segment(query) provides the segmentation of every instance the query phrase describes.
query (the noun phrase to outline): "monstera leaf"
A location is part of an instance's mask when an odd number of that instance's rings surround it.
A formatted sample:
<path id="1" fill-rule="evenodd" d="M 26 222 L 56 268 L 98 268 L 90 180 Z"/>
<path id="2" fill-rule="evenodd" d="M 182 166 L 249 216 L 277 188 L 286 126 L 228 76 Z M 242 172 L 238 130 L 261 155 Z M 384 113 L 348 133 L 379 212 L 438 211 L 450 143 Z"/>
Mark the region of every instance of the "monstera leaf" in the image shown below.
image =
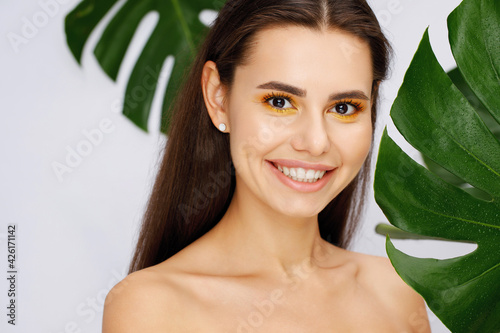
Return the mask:
<path id="1" fill-rule="evenodd" d="M 163 101 L 163 111 L 162 131 L 166 131 L 169 118 L 167 114 L 168 108 L 172 101 L 184 72 L 185 68 L 195 51 L 195 46 L 205 28 L 199 19 L 200 12 L 205 9 L 217 10 L 224 2 L 220 0 L 128 0 L 120 8 L 106 27 L 94 51 L 95 56 L 102 68 L 111 79 L 116 80 L 118 73 L 127 50 L 137 28 L 144 17 L 151 12 L 156 12 L 159 17 L 158 21 L 151 35 L 137 61 L 128 81 L 123 108 L 123 113 L 138 126 L 146 132 L 151 107 L 163 63 L 169 55 L 175 56 L 175 62 Z M 84 46 L 93 30 L 111 8 L 117 4 L 118 0 L 83 0 L 74 10 L 67 15 L 65 25 L 67 43 L 76 59 L 80 63 Z"/>
<path id="2" fill-rule="evenodd" d="M 456 68 L 447 73 L 454 84 L 462 93 L 467 99 L 471 105 L 475 108 L 479 115 L 496 138 L 500 141 L 500 124 L 496 122 L 489 112 L 473 92 L 458 69 Z M 447 182 L 457 186 L 461 188 L 475 196 L 489 201 L 491 198 L 488 194 L 474 187 L 472 187 L 464 181 L 435 162 L 425 155 L 421 155 L 425 166 L 431 171 Z M 446 240 L 442 238 L 419 235 L 407 232 L 386 223 L 379 223 L 375 229 L 375 233 L 382 235 L 389 235 L 393 239 L 413 239 Z"/>
<path id="3" fill-rule="evenodd" d="M 381 143 L 375 177 L 375 198 L 391 223 L 405 232 L 455 241 L 475 242 L 478 248 L 465 256 L 443 260 L 411 257 L 396 249 L 388 237 L 387 252 L 396 270 L 405 281 L 424 297 L 431 310 L 454 332 L 500 332 L 500 143 L 468 100 L 441 67 L 431 49 L 428 32 L 426 32 L 410 66 L 391 111 L 391 118 L 406 140 L 434 163 L 441 166 L 458 179 L 484 193 L 482 197 L 463 189 L 419 165 L 403 152 L 385 132 Z M 449 40 L 459 70 L 473 93 L 489 113 L 489 121 L 500 122 L 500 2 L 496 0 L 465 0 L 448 18 Z"/>
<path id="4" fill-rule="evenodd" d="M 496 122 L 487 109 L 476 96 L 467 83 L 467 82 L 463 76 L 457 68 L 447 73 L 454 84 L 462 93 L 466 97 L 470 104 L 474 107 L 478 114 L 496 138 L 500 141 L 500 124 Z M 426 156 L 422 155 L 425 164 L 429 170 L 438 175 L 447 182 L 460 187 L 477 197 L 487 200 L 491 198 L 488 194 L 474 187 L 472 187 L 463 180 L 434 162 Z"/>

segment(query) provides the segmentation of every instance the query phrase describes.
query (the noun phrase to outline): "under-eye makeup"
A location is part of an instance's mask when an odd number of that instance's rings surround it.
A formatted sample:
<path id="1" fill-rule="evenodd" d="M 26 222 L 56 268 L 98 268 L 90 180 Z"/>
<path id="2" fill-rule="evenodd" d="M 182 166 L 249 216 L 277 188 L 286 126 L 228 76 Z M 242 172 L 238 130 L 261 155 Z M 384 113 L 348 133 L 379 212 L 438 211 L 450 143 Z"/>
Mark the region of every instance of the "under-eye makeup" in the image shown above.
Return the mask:
<path id="1" fill-rule="evenodd" d="M 265 106 L 271 110 L 278 113 L 292 113 L 296 111 L 296 106 L 295 102 L 291 96 L 285 93 L 280 92 L 276 93 L 272 92 L 267 94 L 266 94 L 261 97 L 260 102 Z"/>

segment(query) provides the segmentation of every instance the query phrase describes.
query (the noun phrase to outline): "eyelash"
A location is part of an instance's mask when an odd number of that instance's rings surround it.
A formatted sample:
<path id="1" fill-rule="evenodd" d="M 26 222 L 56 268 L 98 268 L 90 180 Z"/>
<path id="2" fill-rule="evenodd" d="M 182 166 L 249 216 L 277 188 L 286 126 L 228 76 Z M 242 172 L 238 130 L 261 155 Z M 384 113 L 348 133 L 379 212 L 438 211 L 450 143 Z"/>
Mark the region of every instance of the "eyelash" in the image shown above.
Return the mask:
<path id="1" fill-rule="evenodd" d="M 353 106 L 355 109 L 354 113 L 350 115 L 344 115 L 334 112 L 330 112 L 335 116 L 341 119 L 351 119 L 357 116 L 359 112 L 363 111 L 364 107 L 362 103 L 358 102 L 349 99 L 345 99 L 336 102 L 335 104 L 331 106 L 328 110 L 333 110 L 339 105 L 345 104 Z M 266 95 L 262 98 L 262 103 L 266 106 L 275 111 L 279 113 L 283 113 L 287 112 L 290 108 L 283 109 L 279 109 L 274 107 L 269 103 L 272 99 L 279 98 L 287 100 L 295 109 L 295 102 L 291 96 L 283 93 L 277 93 L 273 92 Z"/>
<path id="2" fill-rule="evenodd" d="M 266 106 L 279 113 L 283 113 L 287 112 L 290 108 L 283 109 L 279 109 L 272 106 L 269 102 L 273 99 L 284 99 L 290 103 L 291 105 L 295 107 L 295 102 L 294 102 L 292 97 L 289 95 L 282 93 L 275 93 L 273 92 L 266 95 L 262 98 L 262 103 L 266 105 Z"/>
<path id="3" fill-rule="evenodd" d="M 338 106 L 344 104 L 353 106 L 355 109 L 354 113 L 349 115 L 345 115 L 334 112 L 330 112 L 335 116 L 341 119 L 352 119 L 358 115 L 358 113 L 364 110 L 364 107 L 362 103 L 351 100 L 345 99 L 347 100 L 341 100 L 336 102 L 329 110 L 333 110 L 334 109 Z"/>

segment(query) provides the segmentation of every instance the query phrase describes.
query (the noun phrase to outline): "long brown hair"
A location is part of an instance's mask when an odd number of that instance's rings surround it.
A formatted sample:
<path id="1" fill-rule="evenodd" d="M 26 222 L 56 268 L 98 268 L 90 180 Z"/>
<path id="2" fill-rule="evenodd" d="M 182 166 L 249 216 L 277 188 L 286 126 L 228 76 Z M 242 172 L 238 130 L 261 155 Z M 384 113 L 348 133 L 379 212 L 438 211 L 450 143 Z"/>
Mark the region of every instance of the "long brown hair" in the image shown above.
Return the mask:
<path id="1" fill-rule="evenodd" d="M 350 33 L 368 43 L 371 51 L 374 78 L 372 94 L 372 124 L 375 124 L 378 94 L 378 85 L 386 76 L 388 68 L 389 45 L 372 10 L 364 0 L 229 0 L 221 10 L 200 49 L 173 107 L 173 116 L 163 159 L 152 192 L 144 218 L 135 252 L 130 267 L 131 272 L 157 264 L 167 259 L 200 237 L 217 224 L 227 210 L 235 189 L 234 169 L 231 160 L 228 134 L 221 133 L 213 126 L 204 103 L 201 86 L 201 75 L 204 64 L 210 60 L 216 63 L 222 83 L 230 89 L 236 67 L 247 59 L 253 36 L 262 29 L 276 26 L 297 25 L 317 30 L 324 29 L 337 29 Z M 344 248 L 348 246 L 356 227 L 362 208 L 369 175 L 370 158 L 367 158 L 359 174 L 319 215 L 319 227 L 321 236 L 331 243 Z"/>

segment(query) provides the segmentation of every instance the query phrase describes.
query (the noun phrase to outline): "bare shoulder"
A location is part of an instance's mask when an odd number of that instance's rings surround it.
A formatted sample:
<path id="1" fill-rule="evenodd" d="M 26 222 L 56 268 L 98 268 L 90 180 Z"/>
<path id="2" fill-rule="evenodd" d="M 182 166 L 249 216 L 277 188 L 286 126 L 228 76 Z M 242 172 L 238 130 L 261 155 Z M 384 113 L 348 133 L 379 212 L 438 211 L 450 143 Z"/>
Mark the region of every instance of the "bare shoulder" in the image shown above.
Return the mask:
<path id="1" fill-rule="evenodd" d="M 171 279 L 168 275 L 154 267 L 150 267 L 130 274 L 111 289 L 106 298 L 104 307 L 103 324 L 103 333 L 156 332 L 160 329 L 164 331 L 174 331 L 178 324 L 179 316 L 176 309 L 178 304 L 181 300 L 181 296 L 175 285 L 175 279 Z"/>
<path id="2" fill-rule="evenodd" d="M 359 266 L 359 282 L 364 287 L 374 294 L 387 309 L 401 318 L 413 329 L 413 332 L 430 332 L 430 328 L 429 324 L 424 300 L 420 295 L 405 283 L 395 270 L 388 258 L 380 257 L 357 253 L 352 254 Z"/>

